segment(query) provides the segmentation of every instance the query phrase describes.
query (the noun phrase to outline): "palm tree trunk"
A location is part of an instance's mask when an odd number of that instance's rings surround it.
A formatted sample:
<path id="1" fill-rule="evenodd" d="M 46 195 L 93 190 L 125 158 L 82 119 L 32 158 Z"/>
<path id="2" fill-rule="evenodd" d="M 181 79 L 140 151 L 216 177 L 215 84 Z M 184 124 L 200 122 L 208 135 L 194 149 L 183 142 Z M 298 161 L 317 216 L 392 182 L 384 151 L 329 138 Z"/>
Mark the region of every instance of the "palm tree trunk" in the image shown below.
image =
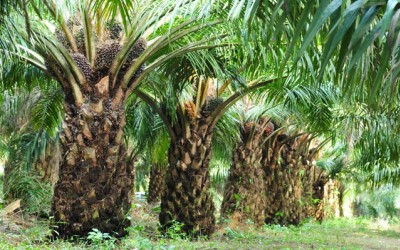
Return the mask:
<path id="1" fill-rule="evenodd" d="M 343 205 L 343 201 L 344 195 L 345 187 L 342 183 L 338 181 L 339 183 L 338 190 L 339 194 L 338 192 L 339 213 L 339 217 L 343 217 L 344 215 Z"/>
<path id="2" fill-rule="evenodd" d="M 292 203 L 292 198 L 288 194 L 292 192 L 291 177 L 290 172 L 286 171 L 289 165 L 288 160 L 290 152 L 290 148 L 286 144 L 282 144 L 274 140 L 272 149 L 266 148 L 264 155 L 269 155 L 269 159 L 263 159 L 266 176 L 265 177 L 265 183 L 267 195 L 267 204 L 265 214 L 265 222 L 268 224 L 289 224 L 290 216 L 293 216 L 291 208 L 287 207 L 287 203 Z"/>
<path id="3" fill-rule="evenodd" d="M 36 166 L 37 171 L 40 173 L 43 180 L 44 181 L 49 183 L 54 187 L 58 179 L 59 175 L 59 167 L 61 159 L 61 154 L 59 142 L 54 145 L 48 146 L 45 153 L 40 157 Z"/>
<path id="4" fill-rule="evenodd" d="M 328 179 L 325 184 L 323 188 L 323 206 L 322 204 L 323 212 L 323 216 L 319 215 L 319 219 L 321 220 L 327 218 L 335 218 L 343 216 L 342 202 L 343 196 L 343 186 L 338 180 L 334 179 Z"/>
<path id="5" fill-rule="evenodd" d="M 221 210 L 221 216 L 227 218 L 234 213 L 239 213 L 240 216 L 236 216 L 234 217 L 239 218 L 244 221 L 250 219 L 258 225 L 263 225 L 265 218 L 266 193 L 264 186 L 264 179 L 265 173 L 261 166 L 262 152 L 262 134 L 257 134 L 259 135 L 250 138 L 240 143 L 233 153 L 232 162 L 227 183 L 225 186 L 224 195 Z M 243 139 L 249 135 L 243 134 Z M 243 129 L 241 133 L 246 133 Z"/>
<path id="6" fill-rule="evenodd" d="M 317 167 L 308 163 L 302 165 L 303 172 L 302 181 L 303 193 L 304 193 L 303 197 L 304 203 L 303 207 L 304 213 L 304 217 L 314 218 L 318 220 L 318 221 L 322 221 L 324 217 L 324 188 L 326 181 L 326 177 L 323 171 Z M 311 162 L 311 159 L 308 160 Z"/>
<path id="7" fill-rule="evenodd" d="M 12 170 L 11 164 L 7 161 L 6 160 L 4 166 L 3 183 L 3 189 L 2 189 L 4 194 L 4 198 L 5 204 L 7 204 L 11 202 L 11 196 L 9 192 L 6 192 L 6 190 L 8 190 L 10 180 L 11 181 L 13 181 L 8 178 L 10 178 L 10 174 Z"/>
<path id="8" fill-rule="evenodd" d="M 207 123 L 203 119 L 200 119 L 190 124 L 188 128 L 181 129 L 178 125 L 175 125 L 176 134 L 180 136 L 171 140 L 168 156 L 169 165 L 166 177 L 166 189 L 162 196 L 161 205 L 160 222 L 164 229 L 168 228 L 175 222 L 183 223 L 182 232 L 193 236 L 206 235 L 211 235 L 215 229 L 215 219 L 214 212 L 215 208 L 210 193 L 208 192 L 210 185 L 209 164 L 211 156 L 211 140 L 212 134 Z"/>
<path id="9" fill-rule="evenodd" d="M 312 164 L 315 156 L 314 149 L 309 150 L 309 135 L 306 134 L 300 137 L 288 139 L 282 144 L 279 140 L 272 141 L 269 146 L 265 147 L 264 152 L 263 164 L 266 174 L 267 203 L 266 216 L 266 223 L 291 224 L 297 225 L 303 220 L 308 217 L 313 217 L 320 221 L 324 218 L 324 186 L 326 182 L 326 177 L 324 172 L 320 169 Z"/>
<path id="10" fill-rule="evenodd" d="M 305 200 L 304 196 L 305 194 L 303 187 L 302 178 L 304 171 L 302 164 L 294 147 L 295 146 L 293 142 L 289 142 L 281 143 L 274 139 L 264 150 L 264 154 L 263 165 L 266 173 L 265 182 L 267 197 L 267 203 L 265 217 L 266 217 L 265 222 L 269 224 L 298 225 L 305 216 L 304 206 Z"/>
<path id="11" fill-rule="evenodd" d="M 110 102 L 100 101 L 91 105 L 85 104 L 80 108 L 65 103 L 64 107 L 66 115 L 63 124 L 63 131 L 61 138 L 63 160 L 60 165 L 59 179 L 55 187 L 52 205 L 52 214 L 54 218 L 55 237 L 68 238 L 74 236 L 86 236 L 94 227 L 102 232 L 119 237 L 126 235 L 125 228 L 129 226 L 131 222 L 125 218 L 131 207 L 131 200 L 133 196 L 134 166 L 126 164 L 126 147 L 123 140 L 123 130 L 125 123 L 124 106 L 114 107 Z"/>
<path id="12" fill-rule="evenodd" d="M 149 184 L 148 191 L 147 201 L 149 204 L 158 202 L 161 198 L 161 196 L 165 189 L 165 180 L 164 182 L 166 172 L 166 168 L 157 164 L 153 164 L 151 168 L 150 176 L 150 180 Z"/>
<path id="13" fill-rule="evenodd" d="M 324 214 L 325 205 L 323 201 L 324 197 L 324 188 L 326 181 L 323 179 L 317 179 L 314 183 L 313 187 L 314 191 L 313 192 L 312 199 L 316 201 L 313 205 L 315 210 L 314 216 L 316 220 L 321 222 L 324 218 L 325 217 Z"/>

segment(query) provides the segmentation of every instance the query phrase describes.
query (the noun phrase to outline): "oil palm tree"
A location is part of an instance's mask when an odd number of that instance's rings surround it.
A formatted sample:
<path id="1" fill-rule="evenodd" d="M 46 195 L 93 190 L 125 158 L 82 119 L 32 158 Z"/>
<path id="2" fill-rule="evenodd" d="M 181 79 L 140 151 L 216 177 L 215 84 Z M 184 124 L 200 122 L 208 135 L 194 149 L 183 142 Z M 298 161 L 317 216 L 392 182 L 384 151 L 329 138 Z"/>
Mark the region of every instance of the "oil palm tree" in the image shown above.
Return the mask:
<path id="1" fill-rule="evenodd" d="M 307 87 L 303 85 L 295 83 L 283 96 L 289 112 L 286 122 L 278 126 L 283 130 L 268 141 L 264 146 L 262 164 L 266 175 L 265 183 L 268 197 L 265 213 L 266 223 L 297 224 L 307 217 L 316 217 L 318 212 L 323 210 L 320 202 L 323 198 L 325 181 L 327 181 L 328 174 L 323 169 L 316 166 L 315 161 L 318 153 L 325 144 L 333 140 L 332 133 L 334 125 L 333 120 L 333 108 L 337 101 L 338 96 L 337 89 L 330 84 L 316 88 L 311 85 Z"/>
<path id="2" fill-rule="evenodd" d="M 269 224 L 273 224 L 277 223 L 286 225 L 291 224 L 298 225 L 303 219 L 316 216 L 316 211 L 320 202 L 323 198 L 325 181 L 325 173 L 314 165 L 311 164 L 315 158 L 316 150 L 309 148 L 310 140 L 310 135 L 299 135 L 295 133 L 280 134 L 270 142 L 264 153 L 263 164 L 266 174 L 266 182 L 267 202 L 265 213 L 265 222 Z"/>
<path id="3" fill-rule="evenodd" d="M 313 184 L 313 177 L 305 175 L 303 179 L 300 174 L 306 161 L 300 157 L 306 157 L 308 149 L 298 145 L 302 140 L 296 139 L 296 131 L 290 137 L 286 134 L 290 125 L 291 130 L 295 128 L 300 131 L 299 136 L 306 131 L 312 131 L 316 134 L 330 134 L 332 106 L 334 102 L 335 93 L 333 93 L 329 84 L 316 88 L 311 85 L 305 85 L 305 78 L 299 78 L 301 84 L 294 78 L 288 77 L 283 85 L 271 85 L 269 89 L 263 91 L 256 102 L 250 102 L 251 108 L 242 110 L 242 117 L 240 125 L 241 137 L 238 145 L 234 150 L 229 178 L 226 185 L 222 207 L 222 213 L 224 217 L 228 217 L 233 213 L 239 213 L 242 220 L 249 219 L 260 225 L 264 223 L 266 211 L 283 202 L 288 202 L 292 208 L 297 207 L 290 202 L 300 200 L 302 192 L 306 194 L 305 185 L 289 188 L 299 196 L 290 195 L 293 199 L 286 197 L 288 186 L 295 182 L 303 184 L 307 182 Z M 287 188 L 281 191 L 277 188 Z M 249 105 L 240 105 L 244 107 Z M 283 139 L 286 135 L 287 139 Z"/>
<path id="4" fill-rule="evenodd" d="M 242 221 L 250 220 L 254 222 L 258 225 L 262 225 L 265 220 L 265 212 L 267 195 L 264 182 L 266 177 L 263 167 L 261 163 L 263 156 L 263 146 L 273 133 L 274 129 L 273 121 L 284 119 L 285 115 L 282 106 L 264 106 L 252 104 L 254 106 L 249 109 L 250 105 L 241 103 L 244 109 L 236 111 L 241 114 L 240 125 L 240 139 L 236 146 L 233 150 L 231 164 L 229 171 L 229 176 L 224 189 L 224 197 L 221 209 L 221 216 L 227 218 L 234 213 L 239 216 Z"/>
<path id="5" fill-rule="evenodd" d="M 63 97 L 62 93 L 48 76 L 33 67 L 24 65 L 23 62 L 11 62 L 4 60 L 2 66 L 2 70 L 0 74 L 0 101 L 2 108 L 0 114 L 0 129 L 2 139 L 6 147 L 7 154 L 6 173 L 13 169 L 22 169 L 27 171 L 38 167 L 37 160 L 43 155 L 49 152 L 48 147 L 54 146 L 54 140 L 58 135 L 62 112 L 61 101 Z M 7 173 L 5 176 L 5 185 L 7 185 Z M 41 168 L 39 170 L 50 171 L 50 167 L 46 170 Z M 47 177 L 43 176 L 48 182 Z"/>
<path id="6" fill-rule="evenodd" d="M 171 141 L 168 153 L 168 161 L 169 165 L 166 180 L 166 189 L 162 197 L 160 219 L 160 223 L 166 227 L 177 221 L 184 224 L 183 231 L 194 236 L 212 234 L 215 226 L 214 206 L 209 192 L 210 184 L 209 165 L 211 157 L 213 132 L 219 120 L 229 107 L 237 100 L 248 92 L 276 81 L 276 79 L 261 78 L 251 82 L 248 86 L 238 83 L 237 87 L 230 94 L 227 87 L 231 81 L 222 81 L 210 76 L 193 74 L 196 70 L 188 53 L 182 64 L 193 70 L 187 70 L 180 79 L 173 77 L 169 79 L 157 78 L 148 78 L 156 86 L 146 91 L 136 91 L 136 95 L 151 106 L 159 115 L 167 128 Z M 215 60 L 214 56 L 211 52 L 211 57 L 203 56 L 208 59 L 210 64 Z M 212 72 L 217 72 L 218 64 L 212 67 Z M 170 65 L 166 70 L 177 68 Z M 173 76 L 180 75 L 175 70 Z M 219 74 L 224 74 L 225 67 Z M 222 96 L 226 97 L 225 101 Z"/>
<path id="7" fill-rule="evenodd" d="M 148 167 L 146 175 L 149 174 L 148 196 L 147 199 L 149 203 L 153 203 L 159 200 L 165 188 L 165 178 L 168 162 L 168 148 L 170 144 L 170 139 L 166 127 L 158 114 L 145 102 L 139 103 L 136 100 L 127 106 L 127 119 L 126 134 L 135 142 L 135 146 L 139 153 L 146 163 Z M 211 175 L 214 181 L 220 184 L 225 175 L 222 165 L 217 163 L 229 161 L 229 156 L 231 153 L 232 144 L 237 136 L 237 129 L 235 125 L 237 117 L 236 112 L 233 110 L 224 114 L 221 118 L 220 122 L 216 125 L 212 142 L 213 148 L 213 152 L 214 164 L 210 164 L 215 166 L 214 171 Z M 136 108 L 131 108 L 132 104 Z"/>

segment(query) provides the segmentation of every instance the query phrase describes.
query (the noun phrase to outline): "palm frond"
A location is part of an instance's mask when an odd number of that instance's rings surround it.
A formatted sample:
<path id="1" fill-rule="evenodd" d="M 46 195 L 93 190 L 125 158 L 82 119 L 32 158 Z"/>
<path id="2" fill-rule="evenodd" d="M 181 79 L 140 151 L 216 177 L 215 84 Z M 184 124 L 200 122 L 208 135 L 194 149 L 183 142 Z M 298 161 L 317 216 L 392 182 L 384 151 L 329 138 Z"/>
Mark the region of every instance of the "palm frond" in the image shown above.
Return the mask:
<path id="1" fill-rule="evenodd" d="M 64 97 L 63 93 L 61 89 L 54 86 L 50 86 L 52 87 L 46 89 L 42 89 L 41 98 L 32 109 L 32 124 L 34 129 L 38 130 L 42 129 L 51 135 L 55 135 L 59 129 L 63 115 L 63 103 Z"/>
<path id="2" fill-rule="evenodd" d="M 299 52 L 299 57 L 304 52 L 304 48 L 308 47 L 317 35 L 326 41 L 321 59 L 322 63 L 319 74 L 321 78 L 330 60 L 334 59 L 337 73 L 337 81 L 347 98 L 356 95 L 365 97 L 365 101 L 372 107 L 385 103 L 389 105 L 393 102 L 399 92 L 398 84 L 395 83 L 399 72 L 398 56 L 399 36 L 399 17 L 398 2 L 394 0 L 386 1 L 355 1 L 343 3 L 342 1 L 333 0 L 322 3 L 308 28 L 308 32 L 303 42 L 302 48 Z"/>

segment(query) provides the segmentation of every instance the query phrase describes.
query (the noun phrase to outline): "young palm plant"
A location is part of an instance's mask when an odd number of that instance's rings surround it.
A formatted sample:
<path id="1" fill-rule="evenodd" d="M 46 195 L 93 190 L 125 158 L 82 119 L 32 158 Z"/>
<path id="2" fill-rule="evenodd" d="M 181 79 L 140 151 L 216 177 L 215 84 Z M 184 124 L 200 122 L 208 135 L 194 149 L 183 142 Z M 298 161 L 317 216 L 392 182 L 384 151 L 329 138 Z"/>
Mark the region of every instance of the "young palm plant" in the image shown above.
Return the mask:
<path id="1" fill-rule="evenodd" d="M 400 140 L 399 135 L 399 107 L 394 107 L 393 109 L 383 110 L 371 108 L 365 103 L 356 103 L 352 105 L 343 104 L 336 109 L 335 119 L 338 129 L 343 132 L 336 134 L 337 140 L 347 144 L 349 153 L 347 159 L 350 169 L 357 171 L 361 171 L 367 178 L 365 181 L 371 182 L 377 186 L 388 184 L 392 184 L 396 185 L 399 181 L 399 160 L 399 144 Z"/>
<path id="2" fill-rule="evenodd" d="M 142 159 L 145 167 L 146 176 L 149 172 L 149 182 L 147 190 L 147 202 L 150 204 L 155 203 L 160 201 L 161 195 L 165 188 L 165 184 L 164 180 L 168 162 L 167 159 L 167 154 L 169 142 L 168 134 L 166 128 L 157 114 L 144 102 L 140 102 L 136 99 L 132 98 L 132 101 L 128 102 L 126 111 L 127 117 L 126 135 L 131 139 L 136 150 L 136 154 Z"/>
<path id="3" fill-rule="evenodd" d="M 35 177 L 39 174 L 41 181 L 45 180 L 47 182 L 51 181 L 51 174 L 57 170 L 57 155 L 52 149 L 53 145 L 57 145 L 57 127 L 52 126 L 60 123 L 60 110 L 56 107 L 60 107 L 62 96 L 59 89 L 51 87 L 45 89 L 33 88 L 29 94 L 21 89 L 16 90 L 13 94 L 10 90 L 2 93 L 2 110 L 0 114 L 0 129 L 4 146 L 3 150 L 6 155 L 5 167 L 4 188 L 7 200 L 12 198 L 15 199 L 21 198 L 25 208 L 32 206 L 27 199 L 29 196 L 29 183 L 37 188 L 45 185 L 38 182 L 39 178 Z M 54 162 L 47 161 L 48 159 L 41 160 L 44 155 L 50 155 L 50 152 L 54 157 Z M 31 197 L 33 201 L 37 190 L 33 190 Z M 50 111 L 45 108 L 51 106 Z M 18 183 L 26 183 L 19 186 Z M 41 122 L 46 121 L 46 125 Z M 51 123 L 55 120 L 55 124 Z"/>

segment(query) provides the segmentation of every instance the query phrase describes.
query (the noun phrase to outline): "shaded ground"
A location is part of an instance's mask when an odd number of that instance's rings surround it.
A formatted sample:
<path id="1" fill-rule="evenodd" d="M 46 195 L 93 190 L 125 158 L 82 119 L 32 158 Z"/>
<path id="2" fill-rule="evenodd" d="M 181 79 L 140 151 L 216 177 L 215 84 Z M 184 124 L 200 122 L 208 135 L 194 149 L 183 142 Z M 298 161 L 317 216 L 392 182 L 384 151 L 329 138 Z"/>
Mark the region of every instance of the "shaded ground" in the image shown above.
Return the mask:
<path id="1" fill-rule="evenodd" d="M 132 220 L 134 225 L 130 228 L 131 232 L 129 237 L 119 242 L 112 239 L 105 241 L 108 236 L 93 232 L 90 245 L 84 242 L 72 243 L 63 241 L 47 242 L 46 237 L 49 231 L 47 227 L 47 221 L 24 215 L 20 212 L 12 215 L 0 217 L 0 249 L 125 249 L 254 249 L 374 249 L 400 249 L 400 223 L 387 224 L 383 221 L 377 221 L 357 219 L 346 219 L 328 220 L 321 224 L 314 222 L 309 222 L 299 227 L 265 226 L 256 230 L 250 225 L 240 225 L 232 221 L 219 226 L 219 230 L 210 240 L 202 239 L 194 241 L 179 238 L 179 224 L 175 229 L 169 231 L 170 239 L 164 238 L 157 233 L 157 209 L 138 205 L 133 209 Z"/>

